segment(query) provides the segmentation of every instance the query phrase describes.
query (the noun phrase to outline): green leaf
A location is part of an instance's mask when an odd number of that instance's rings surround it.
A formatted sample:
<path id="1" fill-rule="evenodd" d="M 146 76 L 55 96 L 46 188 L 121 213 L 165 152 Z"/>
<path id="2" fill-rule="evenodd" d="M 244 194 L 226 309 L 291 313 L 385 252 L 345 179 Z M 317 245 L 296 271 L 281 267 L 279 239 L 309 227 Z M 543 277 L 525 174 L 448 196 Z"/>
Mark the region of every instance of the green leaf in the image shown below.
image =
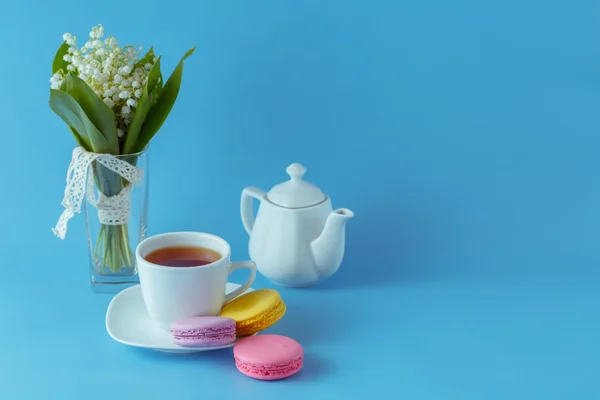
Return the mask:
<path id="1" fill-rule="evenodd" d="M 149 73 L 147 83 L 145 89 L 149 95 L 154 91 L 162 79 L 162 75 L 160 69 L 160 65 L 161 57 L 159 57 L 152 67 Z"/>
<path id="2" fill-rule="evenodd" d="M 134 65 L 134 69 L 137 68 L 143 68 L 145 64 L 149 63 L 152 64 L 154 63 L 154 58 L 155 56 L 154 51 L 152 46 L 145 55 Z"/>
<path id="3" fill-rule="evenodd" d="M 138 141 L 139 134 L 149 111 L 152 105 L 152 99 L 150 94 L 154 89 L 159 81 L 160 71 L 160 56 L 149 72 L 147 83 L 139 100 L 131 123 L 127 131 L 125 143 L 123 149 L 123 154 L 129 154 L 133 152 Z"/>
<path id="4" fill-rule="evenodd" d="M 62 70 L 64 74 L 68 73 L 67 65 L 68 65 L 67 61 L 64 61 L 63 58 L 64 55 L 68 54 L 68 50 L 70 46 L 64 41 L 57 51 L 52 64 L 52 74 L 54 74 L 60 70 Z"/>
<path id="5" fill-rule="evenodd" d="M 78 145 L 82 147 L 86 150 L 89 151 L 93 151 L 93 150 L 90 143 L 85 141 L 73 128 L 69 126 L 69 128 L 76 141 Z"/>
<path id="6" fill-rule="evenodd" d="M 68 74 L 63 83 L 60 89 L 70 95 L 76 101 L 87 117 L 97 129 L 103 137 L 104 141 L 108 144 L 108 152 L 106 149 L 102 151 L 112 154 L 119 154 L 119 145 L 116 124 L 116 118 L 114 113 L 110 107 L 106 105 L 86 83 L 78 77 Z M 95 142 L 103 142 L 98 139 Z M 94 146 L 94 151 L 98 151 Z M 90 141 L 94 142 L 90 137 Z"/>
<path id="7" fill-rule="evenodd" d="M 163 77 L 161 72 L 159 72 L 159 78 L 155 85 L 150 94 L 151 99 L 154 100 L 156 99 L 162 90 L 163 86 Z"/>
<path id="8" fill-rule="evenodd" d="M 78 135 L 82 142 L 86 144 L 85 148 L 92 151 L 102 153 L 111 153 L 113 149 L 112 145 L 106 141 L 103 134 L 99 131 L 76 100 L 72 96 L 65 92 L 60 90 L 51 89 L 49 104 L 52 110 Z"/>
<path id="9" fill-rule="evenodd" d="M 184 61 L 194 52 L 195 47 L 187 51 L 160 92 L 156 103 L 151 108 L 143 125 L 139 139 L 134 150 L 135 152 L 143 150 L 156 133 L 161 127 L 168 116 L 177 98 L 179 91 L 182 78 Z"/>

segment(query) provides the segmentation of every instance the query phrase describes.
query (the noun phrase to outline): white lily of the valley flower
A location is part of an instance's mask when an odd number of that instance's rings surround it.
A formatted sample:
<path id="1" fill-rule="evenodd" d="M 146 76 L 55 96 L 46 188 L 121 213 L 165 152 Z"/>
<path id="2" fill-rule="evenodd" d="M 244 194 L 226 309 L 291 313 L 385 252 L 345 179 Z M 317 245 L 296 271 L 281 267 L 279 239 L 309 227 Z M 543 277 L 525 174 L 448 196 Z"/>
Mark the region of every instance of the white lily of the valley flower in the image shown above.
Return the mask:
<path id="1" fill-rule="evenodd" d="M 59 89 L 61 85 L 63 80 L 63 76 L 59 73 L 57 72 L 50 78 L 51 88 L 54 89 Z"/>
<path id="2" fill-rule="evenodd" d="M 107 48 L 113 47 L 117 45 L 117 41 L 114 37 L 110 37 L 106 39 L 104 43 Z"/>
<path id="3" fill-rule="evenodd" d="M 148 76 L 149 71 L 156 60 L 134 69 L 134 65 L 139 61 L 139 52 L 142 48 L 129 46 L 125 48 L 119 47 L 116 39 L 111 36 L 101 40 L 104 36 L 104 29 L 101 24 L 91 29 L 88 41 L 80 49 L 77 45 L 75 36 L 67 33 L 62 38 L 69 46 L 67 53 L 63 58 L 67 63 L 67 71 L 60 71 L 51 78 L 50 82 L 52 89 L 59 89 L 67 73 L 74 72 L 91 87 L 94 92 L 111 108 L 117 117 L 119 126 L 128 126 L 131 122 L 137 103 L 137 99 L 141 98 Z"/>
<path id="4" fill-rule="evenodd" d="M 70 33 L 66 33 L 63 35 L 63 39 L 68 45 L 73 46 L 76 44 L 76 38 L 72 35 Z"/>

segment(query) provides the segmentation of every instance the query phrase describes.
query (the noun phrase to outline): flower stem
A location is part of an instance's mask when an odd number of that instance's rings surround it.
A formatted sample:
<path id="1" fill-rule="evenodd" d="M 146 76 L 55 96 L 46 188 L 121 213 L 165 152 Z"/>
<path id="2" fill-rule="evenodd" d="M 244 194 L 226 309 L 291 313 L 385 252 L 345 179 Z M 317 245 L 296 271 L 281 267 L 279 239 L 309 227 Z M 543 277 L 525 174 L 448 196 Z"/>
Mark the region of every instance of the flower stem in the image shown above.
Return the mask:
<path id="1" fill-rule="evenodd" d="M 118 225 L 109 225 L 101 224 L 93 253 L 96 259 L 94 260 L 100 273 L 110 273 L 115 274 L 123 272 L 123 270 L 133 268 L 134 262 L 134 256 L 130 246 L 128 224 Z M 123 178 L 116 173 L 99 164 L 94 164 L 94 179 L 98 190 L 106 196 L 110 197 L 118 194 L 127 183 Z M 135 156 L 132 162 L 134 166 L 137 160 Z"/>
<path id="2" fill-rule="evenodd" d="M 95 260 L 101 272 L 119 273 L 125 268 L 133 268 L 134 262 L 134 254 L 130 246 L 127 224 L 114 226 L 101 225 L 94 249 Z"/>

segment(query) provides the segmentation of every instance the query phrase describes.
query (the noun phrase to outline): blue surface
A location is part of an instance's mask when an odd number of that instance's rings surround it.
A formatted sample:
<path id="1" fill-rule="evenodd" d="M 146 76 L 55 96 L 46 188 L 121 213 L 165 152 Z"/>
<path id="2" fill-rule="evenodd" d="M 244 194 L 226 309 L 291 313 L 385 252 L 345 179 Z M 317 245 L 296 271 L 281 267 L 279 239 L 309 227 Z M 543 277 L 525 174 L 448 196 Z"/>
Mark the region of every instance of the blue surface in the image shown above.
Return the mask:
<path id="1" fill-rule="evenodd" d="M 345 399 L 376 398 L 421 399 L 599 399 L 598 364 L 600 357 L 600 123 L 600 32 L 598 3 L 590 1 L 339 1 L 120 2 L 84 3 L 66 0 L 56 3 L 23 1 L 4 3 L 0 15 L 0 125 L 2 132 L 0 166 L 1 259 L 0 306 L 0 399 L 144 399 L 167 398 Z M 67 240 L 62 242 L 49 231 L 58 218 L 73 138 L 47 105 L 51 59 L 66 30 L 83 39 L 91 26 L 100 22 L 123 43 L 154 45 L 169 72 L 188 47 L 198 46 L 186 65 L 181 95 L 169 119 L 152 144 L 150 233 L 196 229 L 219 234 L 232 243 L 234 259 L 247 259 L 247 237 L 238 215 L 241 188 L 252 184 L 266 190 L 285 179 L 285 167 L 296 160 L 308 167 L 307 177 L 331 196 L 335 207 L 349 207 L 357 215 L 348 225 L 346 260 L 336 276 L 311 289 L 280 291 L 289 308 L 286 317 L 268 332 L 290 335 L 305 345 L 306 363 L 301 373 L 286 381 L 266 383 L 247 379 L 235 370 L 230 350 L 190 356 L 169 355 L 129 348 L 113 341 L 104 330 L 104 315 L 111 296 L 91 294 L 82 215 L 72 221 Z M 271 287 L 263 277 L 253 287 Z"/>

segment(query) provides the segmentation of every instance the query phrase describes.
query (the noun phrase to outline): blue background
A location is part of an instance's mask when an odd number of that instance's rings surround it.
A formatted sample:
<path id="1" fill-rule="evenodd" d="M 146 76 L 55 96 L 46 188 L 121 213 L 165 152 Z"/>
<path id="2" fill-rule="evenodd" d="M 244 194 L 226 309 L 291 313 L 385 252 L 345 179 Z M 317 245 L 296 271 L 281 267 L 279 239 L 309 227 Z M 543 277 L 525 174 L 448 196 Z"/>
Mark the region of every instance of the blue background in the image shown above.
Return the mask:
<path id="1" fill-rule="evenodd" d="M 289 399 L 304 398 L 509 399 L 597 399 L 600 350 L 600 175 L 598 111 L 600 107 L 600 5 L 591 1 L 316 1 L 144 1 L 87 3 L 65 0 L 58 2 L 4 2 L 0 14 L 0 124 L 1 130 L 0 195 L 0 305 L 0 397 L 4 399 L 236 398 Z M 266 383 L 249 379 L 236 372 L 230 350 L 187 356 L 162 354 L 127 347 L 112 340 L 104 329 L 104 315 L 111 296 L 91 293 L 82 215 L 73 220 L 64 243 L 49 231 L 59 217 L 66 170 L 74 143 L 65 125 L 47 106 L 51 61 L 65 31 L 84 39 L 90 27 L 99 22 L 122 43 L 154 45 L 168 74 L 188 47 L 198 47 L 186 64 L 180 98 L 151 148 L 150 234 L 178 230 L 201 230 L 219 234 L 232 243 L 234 259 L 247 259 L 247 237 L 238 215 L 241 188 L 252 184 L 266 190 L 285 179 L 285 167 L 296 160 L 308 168 L 307 178 L 332 197 L 334 207 L 348 207 L 357 214 L 348 224 L 346 257 L 340 271 L 326 282 L 305 290 L 280 289 L 289 313 L 268 332 L 289 335 L 305 345 L 306 361 L 302 372 L 289 380 Z M 273 287 L 261 276 L 253 287 Z"/>

